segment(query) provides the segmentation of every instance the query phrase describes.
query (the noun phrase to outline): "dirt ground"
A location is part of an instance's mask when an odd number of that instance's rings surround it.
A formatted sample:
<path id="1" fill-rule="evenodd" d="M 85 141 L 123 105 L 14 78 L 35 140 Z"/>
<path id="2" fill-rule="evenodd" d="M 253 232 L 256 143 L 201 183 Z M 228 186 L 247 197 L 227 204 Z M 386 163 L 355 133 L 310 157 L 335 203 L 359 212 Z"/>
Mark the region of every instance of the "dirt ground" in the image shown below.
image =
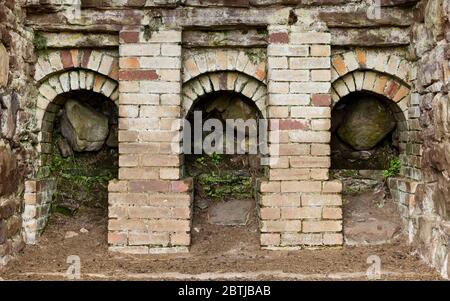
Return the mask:
<path id="1" fill-rule="evenodd" d="M 413 252 L 411 248 L 398 241 L 388 245 L 357 247 L 345 247 L 341 249 L 308 250 L 292 251 L 265 251 L 259 249 L 256 213 L 251 217 L 248 227 L 227 227 L 207 224 L 207 211 L 197 212 L 194 220 L 193 245 L 189 254 L 167 255 L 129 255 L 109 253 L 107 249 L 106 236 L 107 219 L 100 210 L 84 208 L 74 218 L 54 214 L 38 246 L 28 246 L 19 256 L 0 271 L 0 277 L 5 280 L 67 280 L 66 272 L 68 268 L 67 257 L 75 254 L 81 258 L 81 279 L 86 280 L 246 280 L 351 280 L 366 279 L 366 272 L 370 265 L 366 262 L 369 256 L 376 255 L 381 258 L 382 280 L 440 280 L 439 275 L 425 265 Z M 72 238 L 64 238 L 69 230 L 79 234 Z M 89 233 L 79 233 L 82 228 L 89 229 Z"/>

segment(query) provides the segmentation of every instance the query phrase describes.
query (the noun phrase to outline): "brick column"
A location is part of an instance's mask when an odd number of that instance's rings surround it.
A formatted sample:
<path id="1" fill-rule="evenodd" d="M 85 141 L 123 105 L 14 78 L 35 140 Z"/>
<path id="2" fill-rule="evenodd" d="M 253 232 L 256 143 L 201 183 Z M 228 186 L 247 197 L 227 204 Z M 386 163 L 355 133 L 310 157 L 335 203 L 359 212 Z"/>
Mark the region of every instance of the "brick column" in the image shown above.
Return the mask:
<path id="1" fill-rule="evenodd" d="M 181 79 L 181 31 L 160 29 L 149 36 L 143 34 L 139 28 L 125 28 L 120 34 L 119 88 L 120 92 L 119 109 L 119 180 L 110 183 L 109 206 L 109 233 L 108 240 L 112 251 L 142 254 L 151 253 L 186 252 L 190 243 L 191 209 L 192 199 L 192 181 L 188 179 L 181 179 L 182 157 L 180 150 L 181 129 L 180 124 L 181 109 L 180 105 Z"/>
<path id="2" fill-rule="evenodd" d="M 270 123 L 270 150 L 271 164 L 267 181 L 263 181 L 260 186 L 261 246 L 270 249 L 297 249 L 303 247 L 334 246 L 343 244 L 342 225 L 342 200 L 340 194 L 342 187 L 341 182 L 329 181 L 330 155 L 331 98 L 329 94 L 331 85 L 330 54 L 330 34 L 325 32 L 305 32 L 294 26 L 269 26 L 268 66 L 269 92 L 268 108 Z"/>

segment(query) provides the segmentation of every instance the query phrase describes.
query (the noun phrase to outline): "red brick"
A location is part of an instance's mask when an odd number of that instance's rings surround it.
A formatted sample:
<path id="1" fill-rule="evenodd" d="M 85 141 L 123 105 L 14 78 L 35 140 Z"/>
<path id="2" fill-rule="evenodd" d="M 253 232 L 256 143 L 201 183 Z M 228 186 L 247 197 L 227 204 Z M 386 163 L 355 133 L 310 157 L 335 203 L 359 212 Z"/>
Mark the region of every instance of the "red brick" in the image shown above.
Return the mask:
<path id="1" fill-rule="evenodd" d="M 269 43 L 282 44 L 288 44 L 289 42 L 289 37 L 288 33 L 284 32 L 280 32 L 276 33 L 272 33 L 269 37 Z"/>
<path id="2" fill-rule="evenodd" d="M 129 191 L 132 192 L 169 192 L 170 190 L 170 182 L 168 181 L 153 180 L 150 180 L 146 181 L 130 181 L 129 184 Z"/>
<path id="3" fill-rule="evenodd" d="M 193 187 L 193 183 L 192 179 L 184 179 L 186 180 L 179 181 L 175 181 L 171 182 L 171 191 L 173 192 L 177 192 L 179 193 L 191 191 Z"/>
<path id="4" fill-rule="evenodd" d="M 388 83 L 387 90 L 386 88 L 385 95 L 389 98 L 393 99 L 395 95 L 400 87 L 400 85 L 395 81 L 393 80 Z"/>
<path id="5" fill-rule="evenodd" d="M 326 107 L 331 105 L 331 96 L 328 94 L 313 94 L 312 97 L 312 102 L 313 106 L 322 106 Z"/>
<path id="6" fill-rule="evenodd" d="M 84 49 L 81 63 L 81 67 L 86 68 L 87 68 L 92 51 L 93 50 L 88 49 L 86 50 L 85 51 Z"/>
<path id="7" fill-rule="evenodd" d="M 289 119 L 285 119 L 283 120 L 279 120 L 279 129 L 282 130 L 296 130 L 301 129 L 299 130 L 304 130 L 309 128 L 309 124 L 307 122 L 303 121 Z"/>
<path id="8" fill-rule="evenodd" d="M 130 81 L 141 80 L 157 80 L 159 77 L 155 70 L 123 70 L 119 72 L 119 80 L 126 80 Z"/>
<path id="9" fill-rule="evenodd" d="M 74 65 L 71 52 L 69 51 L 71 50 L 62 50 L 60 53 L 61 59 L 62 65 L 63 63 L 63 68 L 66 69 L 74 67 Z"/>
<path id="10" fill-rule="evenodd" d="M 119 76 L 119 69 L 118 60 L 116 59 L 114 59 L 111 70 L 108 75 L 111 78 L 115 80 L 118 80 Z"/>
<path id="11" fill-rule="evenodd" d="M 139 32 L 129 31 L 121 31 L 119 35 L 120 39 L 125 43 L 135 43 L 139 42 Z"/>

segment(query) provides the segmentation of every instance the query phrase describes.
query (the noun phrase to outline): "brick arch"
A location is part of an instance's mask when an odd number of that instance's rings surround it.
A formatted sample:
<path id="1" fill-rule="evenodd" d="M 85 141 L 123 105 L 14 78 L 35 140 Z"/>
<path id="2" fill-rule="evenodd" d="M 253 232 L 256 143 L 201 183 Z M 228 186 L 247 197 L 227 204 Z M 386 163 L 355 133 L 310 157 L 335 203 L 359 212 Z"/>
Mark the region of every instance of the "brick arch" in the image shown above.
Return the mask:
<path id="1" fill-rule="evenodd" d="M 34 79 L 38 82 L 42 82 L 55 73 L 76 68 L 85 69 L 101 74 L 114 80 L 118 80 L 118 76 L 119 66 L 118 59 L 109 52 L 89 49 L 65 49 L 61 50 L 51 50 L 39 56 L 37 61 Z"/>
<path id="2" fill-rule="evenodd" d="M 337 102 L 344 97 L 354 92 L 362 91 L 374 93 L 383 96 L 391 101 L 391 106 L 396 116 L 397 120 L 405 121 L 408 120 L 408 108 L 410 96 L 410 87 L 395 77 L 384 73 L 366 70 L 359 70 L 348 73 L 332 82 L 331 96 L 332 100 L 332 106 L 336 105 Z"/>
<path id="3" fill-rule="evenodd" d="M 208 50 L 195 53 L 184 58 L 182 82 L 185 83 L 194 78 L 204 73 L 218 72 L 223 71 L 235 71 L 246 74 L 262 82 L 266 82 L 267 78 L 266 65 L 266 58 L 264 57 L 258 58 L 256 55 L 244 50 Z"/>
<path id="4" fill-rule="evenodd" d="M 371 70 L 375 72 L 387 74 L 408 86 L 413 77 L 412 72 L 412 64 L 407 60 L 395 54 L 380 53 L 372 50 L 368 50 L 356 49 L 358 50 L 349 51 L 333 55 L 331 59 L 332 63 L 332 82 L 350 73 L 360 70 Z"/>
<path id="5" fill-rule="evenodd" d="M 225 91 L 232 91 L 243 95 L 253 101 L 261 113 L 263 118 L 267 118 L 267 88 L 264 83 L 243 73 L 237 72 L 214 72 L 200 75 L 192 79 L 183 85 L 182 94 L 182 104 L 183 116 L 186 116 L 194 104 L 199 98 L 212 92 Z"/>
<path id="6" fill-rule="evenodd" d="M 90 70 L 78 69 L 72 69 L 46 76 L 45 80 L 39 84 L 35 115 L 36 119 L 36 127 L 39 132 L 38 139 L 38 151 L 40 155 L 40 159 L 39 166 L 46 166 L 46 155 L 51 153 L 52 136 L 53 126 L 53 121 L 63 104 L 59 102 L 57 96 L 68 92 L 81 90 L 90 91 L 101 94 L 108 98 L 118 106 L 119 96 L 118 85 L 117 81 L 102 74 Z"/>

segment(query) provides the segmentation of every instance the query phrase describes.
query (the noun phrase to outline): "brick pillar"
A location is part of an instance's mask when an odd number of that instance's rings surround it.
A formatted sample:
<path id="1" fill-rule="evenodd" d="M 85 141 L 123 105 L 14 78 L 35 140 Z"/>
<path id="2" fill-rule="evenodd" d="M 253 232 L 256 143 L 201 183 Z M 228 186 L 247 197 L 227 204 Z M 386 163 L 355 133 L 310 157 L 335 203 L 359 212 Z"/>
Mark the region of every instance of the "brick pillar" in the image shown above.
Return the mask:
<path id="1" fill-rule="evenodd" d="M 124 28 L 120 34 L 119 89 L 120 93 L 119 108 L 119 180 L 111 182 L 109 188 L 109 238 L 110 250 L 137 254 L 179 252 L 186 252 L 190 243 L 192 184 L 191 179 L 181 179 L 183 161 L 180 149 L 181 129 L 180 123 L 181 109 L 181 31 L 160 29 L 149 37 L 145 37 L 139 28 Z"/>
<path id="2" fill-rule="evenodd" d="M 334 246 L 343 245 L 342 227 L 342 199 L 340 195 L 342 184 L 336 181 L 329 181 L 330 155 L 331 98 L 329 94 L 331 85 L 330 54 L 330 34 L 325 32 L 305 32 L 294 26 L 278 26 L 269 26 L 268 66 L 269 92 L 268 108 L 270 123 L 270 151 L 271 163 L 267 181 L 260 182 L 261 246 L 268 249 L 297 249 L 303 247 Z"/>

